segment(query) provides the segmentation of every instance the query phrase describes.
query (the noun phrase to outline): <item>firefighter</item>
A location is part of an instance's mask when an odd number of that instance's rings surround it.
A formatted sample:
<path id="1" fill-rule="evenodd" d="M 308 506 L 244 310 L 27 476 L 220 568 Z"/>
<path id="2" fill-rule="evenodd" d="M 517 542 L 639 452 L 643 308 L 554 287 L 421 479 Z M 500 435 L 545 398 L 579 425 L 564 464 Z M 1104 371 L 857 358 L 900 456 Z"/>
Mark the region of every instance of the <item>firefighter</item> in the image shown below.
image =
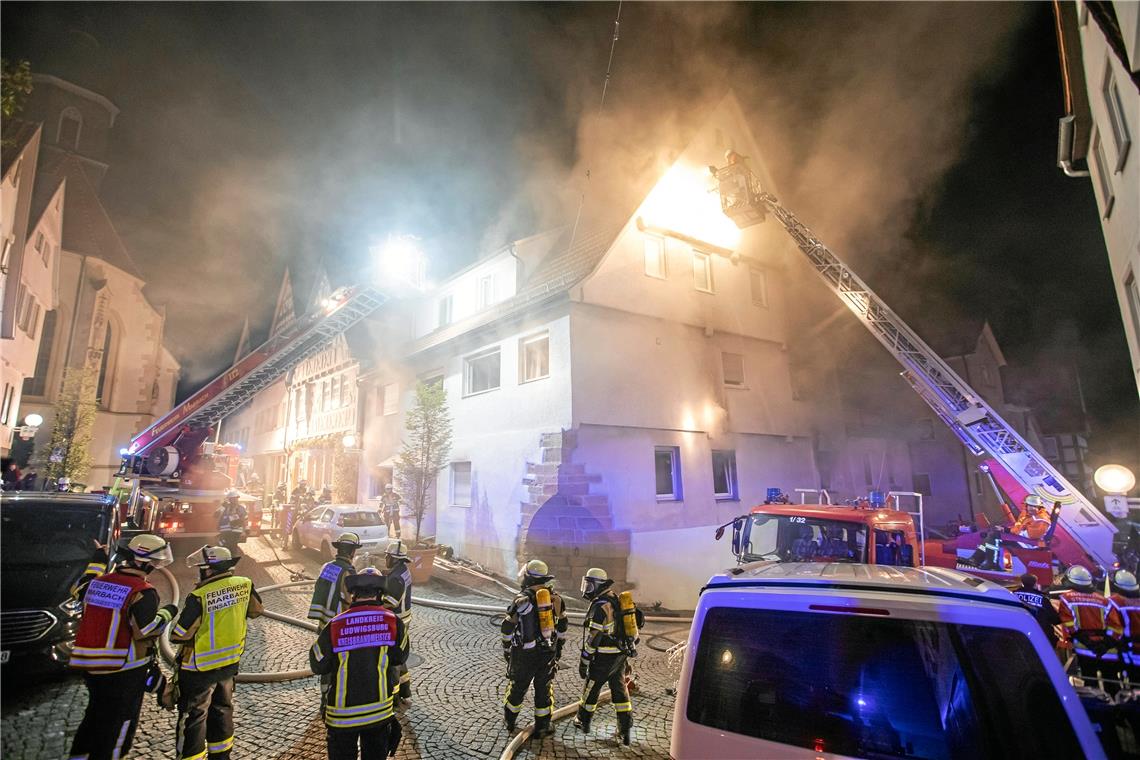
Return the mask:
<path id="1" fill-rule="evenodd" d="M 353 532 L 343 532 L 332 544 L 336 552 L 334 559 L 324 565 L 315 583 L 312 599 L 307 617 L 315 621 L 322 627 L 347 607 L 348 600 L 344 585 L 346 578 L 354 574 L 353 557 L 362 544 L 358 535 Z"/>
<path id="2" fill-rule="evenodd" d="M 1020 578 L 1021 586 L 1013 591 L 1022 603 L 1034 616 L 1050 642 L 1051 646 L 1056 646 L 1057 642 L 1056 626 L 1061 625 L 1061 620 L 1048 595 L 1039 588 L 1037 576 L 1031 573 L 1024 573 Z"/>
<path id="3" fill-rule="evenodd" d="M 313 506 L 312 501 L 312 495 L 307 480 L 302 479 L 294 489 L 291 494 L 290 500 L 296 507 L 303 508 Z"/>
<path id="4" fill-rule="evenodd" d="M 333 503 L 333 494 L 332 487 L 328 485 L 323 486 L 317 501 L 317 505 L 327 505 Z"/>
<path id="5" fill-rule="evenodd" d="M 1052 525 L 1049 513 L 1042 498 L 1035 494 L 1028 494 L 1023 503 L 1023 510 L 1021 515 L 1010 529 L 1011 532 L 1036 541 L 1043 540 Z"/>
<path id="6" fill-rule="evenodd" d="M 247 525 L 248 513 L 240 501 L 240 494 L 235 488 L 229 488 L 225 493 L 223 502 L 215 514 L 218 520 L 219 543 L 232 551 L 237 551 L 238 544 L 243 540 L 243 535 Z"/>
<path id="7" fill-rule="evenodd" d="M 585 682 L 574 723 L 577 729 L 588 733 L 602 687 L 610 685 L 611 700 L 616 710 L 620 737 L 623 744 L 629 745 L 631 741 L 632 707 L 625 678 L 627 658 L 636 656 L 635 641 L 627 639 L 620 615 L 619 599 L 612 589 L 613 583 L 603 568 L 590 568 L 582 578 L 581 587 L 582 596 L 591 603 L 583 624 L 583 637 L 579 673 Z M 640 626 L 645 620 L 639 611 L 634 611 Z"/>
<path id="8" fill-rule="evenodd" d="M 1111 577 L 1111 587 L 1113 592 L 1108 599 L 1110 614 L 1110 630 L 1119 631 L 1116 635 L 1117 649 L 1121 659 L 1120 669 L 1122 676 L 1126 676 L 1130 685 L 1140 685 L 1140 584 L 1134 574 L 1126 570 L 1117 570 Z"/>
<path id="9" fill-rule="evenodd" d="M 99 575 L 78 589 L 78 597 L 83 603 L 83 612 L 69 666 L 83 671 L 89 696 L 87 707 L 71 746 L 70 757 L 74 759 L 103 760 L 125 756 L 130 750 L 153 661 L 154 642 L 178 609 L 171 603 L 160 608 L 158 591 L 145 579 L 149 573 L 172 562 L 173 556 L 166 541 L 153 534 L 138 534 L 124 547 L 122 563 L 112 572 Z"/>
<path id="10" fill-rule="evenodd" d="M 398 539 L 388 543 L 385 552 L 385 573 L 387 584 L 383 600 L 384 604 L 396 614 L 404 625 L 404 630 L 410 634 L 410 624 L 412 613 L 412 576 L 405 543 Z M 405 700 L 411 699 L 410 675 L 406 666 L 401 664 L 397 668 L 400 686 L 400 699 Z"/>
<path id="11" fill-rule="evenodd" d="M 322 711 L 327 731 L 327 747 L 330 760 L 381 759 L 395 754 L 402 732 L 393 710 L 394 692 L 397 679 L 391 667 L 404 663 L 407 655 L 405 632 L 402 620 L 380 603 L 387 580 L 376 568 L 367 568 L 345 579 L 351 599 L 350 606 L 332 619 L 320 633 L 310 652 L 310 666 L 315 673 L 330 676 Z"/>
<path id="12" fill-rule="evenodd" d="M 401 538 L 400 511 L 402 500 L 400 495 L 396 493 L 392 484 L 388 483 L 384 487 L 384 491 L 380 499 L 380 503 L 389 534 L 397 539 Z"/>
<path id="13" fill-rule="evenodd" d="M 170 636 L 171 641 L 181 645 L 177 660 L 178 668 L 176 672 L 178 697 L 177 751 L 182 759 L 228 760 L 233 746 L 233 697 L 235 678 L 246 639 L 246 619 L 261 616 L 262 603 L 249 578 L 233 575 L 233 568 L 242 557 L 234 557 L 226 547 L 205 545 L 187 558 L 187 566 L 198 568 L 200 581 L 189 594 Z"/>
<path id="14" fill-rule="evenodd" d="M 562 598 L 552 587 L 554 579 L 544 561 L 530 560 L 519 572 L 520 591 L 508 608 L 501 626 L 503 652 L 507 662 L 507 688 L 504 703 L 504 720 L 508 731 L 513 731 L 527 691 L 533 680 L 535 695 L 535 727 L 533 736 L 539 739 L 553 733 L 551 718 L 553 698 L 553 677 L 562 652 L 568 625 Z M 543 597 L 549 596 L 549 615 L 544 607 L 540 610 L 539 599 L 540 591 L 544 591 Z"/>
<path id="15" fill-rule="evenodd" d="M 1105 675 L 1104 664 L 1111 663 L 1110 667 L 1116 666 L 1117 658 L 1112 637 L 1119 637 L 1121 632 L 1109 615 L 1109 605 L 1105 597 L 1094 591 L 1092 574 L 1084 566 L 1074 565 L 1065 571 L 1065 584 L 1068 590 L 1059 595 L 1059 613 L 1066 642 L 1073 648 L 1080 673 L 1085 678 L 1101 678 Z"/>

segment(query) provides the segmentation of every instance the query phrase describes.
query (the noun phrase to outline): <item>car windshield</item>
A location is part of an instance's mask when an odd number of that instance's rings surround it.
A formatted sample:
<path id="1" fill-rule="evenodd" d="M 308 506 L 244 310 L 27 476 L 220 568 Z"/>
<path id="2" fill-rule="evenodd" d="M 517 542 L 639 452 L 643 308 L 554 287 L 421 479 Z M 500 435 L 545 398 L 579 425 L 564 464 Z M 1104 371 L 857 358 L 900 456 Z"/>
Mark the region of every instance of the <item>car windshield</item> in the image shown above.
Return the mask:
<path id="1" fill-rule="evenodd" d="M 808 516 L 755 514 L 750 516 L 750 529 L 747 542 L 743 548 L 743 561 L 771 560 L 793 561 L 864 562 L 866 557 L 867 527 L 861 524 Z"/>
<path id="2" fill-rule="evenodd" d="M 378 512 L 370 511 L 343 512 L 340 519 L 340 524 L 344 527 L 360 527 L 377 526 L 382 524 L 381 518 Z"/>
<path id="3" fill-rule="evenodd" d="M 21 501 L 6 501 L 0 511 L 0 546 L 2 550 L 0 561 L 4 567 L 12 567 L 49 564 L 63 564 L 88 560 L 95 548 L 96 541 L 105 542 L 108 518 L 105 509 L 88 504 L 62 504 L 49 501 Z"/>
<path id="4" fill-rule="evenodd" d="M 1026 636 L 1014 630 L 879 617 L 734 608 L 712 608 L 704 620 L 688 696 L 687 718 L 698 724 L 784 744 L 855 757 L 890 758 L 1033 757 L 1082 757 L 1082 752 L 1054 687 Z"/>

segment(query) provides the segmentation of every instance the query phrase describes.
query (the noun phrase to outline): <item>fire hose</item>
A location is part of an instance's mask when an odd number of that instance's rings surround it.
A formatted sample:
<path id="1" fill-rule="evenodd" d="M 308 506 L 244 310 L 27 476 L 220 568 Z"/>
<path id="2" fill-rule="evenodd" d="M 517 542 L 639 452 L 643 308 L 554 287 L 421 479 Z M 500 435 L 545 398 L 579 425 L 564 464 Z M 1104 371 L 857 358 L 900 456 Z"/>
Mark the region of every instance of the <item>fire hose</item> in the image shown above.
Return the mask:
<path id="1" fill-rule="evenodd" d="M 501 754 L 499 760 L 512 760 L 522 745 L 530 739 L 533 734 L 535 727 L 533 723 L 522 728 L 509 742 Z M 556 709 L 551 714 L 551 721 L 559 720 L 575 714 L 578 708 L 578 703 L 574 702 Z M 610 700 L 610 691 L 606 687 L 599 694 L 598 705 Z"/>

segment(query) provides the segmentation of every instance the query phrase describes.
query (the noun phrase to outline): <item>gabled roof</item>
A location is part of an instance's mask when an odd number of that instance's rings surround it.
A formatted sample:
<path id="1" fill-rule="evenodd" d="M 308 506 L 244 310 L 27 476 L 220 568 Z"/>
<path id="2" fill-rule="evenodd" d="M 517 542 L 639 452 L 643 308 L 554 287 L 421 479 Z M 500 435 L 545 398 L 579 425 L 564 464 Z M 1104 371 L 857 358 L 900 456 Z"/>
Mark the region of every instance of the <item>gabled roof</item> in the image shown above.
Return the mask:
<path id="1" fill-rule="evenodd" d="M 8 119 L 4 121 L 2 132 L 2 146 L 0 146 L 0 165 L 2 165 L 1 177 L 6 178 L 9 171 L 26 149 L 42 126 L 39 122 L 31 122 L 18 119 Z"/>
<path id="2" fill-rule="evenodd" d="M 30 216 L 29 231 L 37 225 L 47 209 L 53 198 L 55 198 L 61 187 L 66 184 L 66 177 L 50 177 L 41 175 L 34 185 Z"/>
<path id="3" fill-rule="evenodd" d="M 71 252 L 100 259 L 142 281 L 142 274 L 116 230 L 100 199 L 97 191 L 86 172 L 82 161 L 71 155 L 52 153 L 44 155 L 44 162 L 41 166 L 40 179 L 47 182 L 67 178 L 67 206 L 63 222 L 63 248 Z"/>

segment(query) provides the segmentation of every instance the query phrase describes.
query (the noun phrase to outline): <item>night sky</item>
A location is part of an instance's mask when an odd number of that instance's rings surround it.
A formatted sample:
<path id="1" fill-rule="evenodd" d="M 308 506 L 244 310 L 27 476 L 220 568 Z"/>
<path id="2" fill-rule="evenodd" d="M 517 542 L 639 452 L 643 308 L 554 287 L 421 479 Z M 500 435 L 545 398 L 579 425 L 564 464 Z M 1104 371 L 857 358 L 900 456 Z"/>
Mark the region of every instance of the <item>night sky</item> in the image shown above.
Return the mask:
<path id="1" fill-rule="evenodd" d="M 1078 365 L 1092 420 L 1094 452 L 1135 462 L 1140 448 L 1140 413 L 1090 181 L 1065 177 L 1055 166 L 1056 130 L 1063 101 L 1049 4 L 757 4 L 745 6 L 625 4 L 605 110 L 597 111 L 617 4 L 398 4 L 5 4 L 1 7 L 3 55 L 102 93 L 122 109 L 114 132 L 104 201 L 149 283 L 148 295 L 169 308 L 168 341 L 183 365 L 185 394 L 227 365 L 246 314 L 263 336 L 285 263 L 327 260 L 350 271 L 370 244 L 393 232 L 420 235 L 440 275 L 516 238 L 568 220 L 587 167 L 593 196 L 621 208 L 642 187 L 625 179 L 679 148 L 708 105 L 732 88 L 745 106 L 783 198 L 909 321 L 988 319 L 1010 362 L 1047 371 L 1058 363 Z"/>

